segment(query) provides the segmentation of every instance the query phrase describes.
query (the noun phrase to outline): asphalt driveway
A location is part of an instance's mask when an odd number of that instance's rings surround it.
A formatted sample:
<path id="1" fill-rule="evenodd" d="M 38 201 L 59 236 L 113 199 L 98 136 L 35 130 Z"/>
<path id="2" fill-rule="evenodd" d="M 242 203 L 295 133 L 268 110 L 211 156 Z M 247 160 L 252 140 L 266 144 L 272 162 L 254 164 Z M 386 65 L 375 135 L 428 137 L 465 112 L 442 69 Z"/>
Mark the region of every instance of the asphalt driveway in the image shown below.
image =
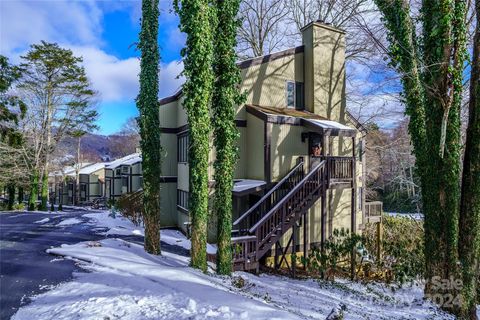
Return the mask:
<path id="1" fill-rule="evenodd" d="M 81 216 L 87 212 L 80 210 L 71 210 L 63 212 L 56 212 L 52 214 L 25 212 L 16 212 L 12 213 L 0 212 L 0 319 L 9 319 L 20 306 L 29 302 L 29 297 L 42 292 L 62 282 L 70 280 L 74 271 L 82 271 L 73 261 L 57 258 L 44 251 L 50 247 L 104 238 L 91 230 L 95 227 L 85 223 L 89 220 Z M 60 222 L 71 218 L 75 218 L 83 222 L 71 225 L 57 226 Z"/>

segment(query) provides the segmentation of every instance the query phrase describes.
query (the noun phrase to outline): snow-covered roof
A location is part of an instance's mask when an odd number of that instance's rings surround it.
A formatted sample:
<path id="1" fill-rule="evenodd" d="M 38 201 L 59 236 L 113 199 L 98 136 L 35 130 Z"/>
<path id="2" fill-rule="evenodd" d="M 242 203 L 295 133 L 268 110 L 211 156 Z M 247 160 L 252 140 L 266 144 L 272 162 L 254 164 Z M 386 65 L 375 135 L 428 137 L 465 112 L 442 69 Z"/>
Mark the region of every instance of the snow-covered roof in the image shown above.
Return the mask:
<path id="1" fill-rule="evenodd" d="M 101 169 L 105 168 L 106 165 L 110 163 L 96 163 L 91 165 L 90 165 L 81 169 L 79 172 L 79 174 L 86 174 L 88 175 L 93 173 Z"/>
<path id="2" fill-rule="evenodd" d="M 64 176 L 62 175 L 71 176 L 75 176 L 77 166 L 75 165 L 73 166 L 67 166 L 65 167 L 61 170 L 56 171 L 52 174 L 55 176 Z M 93 164 L 91 163 L 87 162 L 85 163 L 80 163 L 79 166 L 80 170 Z"/>
<path id="3" fill-rule="evenodd" d="M 134 153 L 111 162 L 107 165 L 106 166 L 107 169 L 114 169 L 122 165 L 130 165 L 141 161 L 141 154 L 139 153 Z"/>
<path id="4" fill-rule="evenodd" d="M 261 190 L 266 184 L 266 182 L 261 180 L 243 179 L 235 180 L 232 192 L 235 193 L 242 193 L 250 191 L 252 192 Z"/>
<path id="5" fill-rule="evenodd" d="M 356 132 L 356 129 L 347 126 L 338 122 L 329 120 L 311 119 L 302 118 L 302 125 L 309 129 L 314 130 L 326 135 L 337 136 L 355 136 Z"/>

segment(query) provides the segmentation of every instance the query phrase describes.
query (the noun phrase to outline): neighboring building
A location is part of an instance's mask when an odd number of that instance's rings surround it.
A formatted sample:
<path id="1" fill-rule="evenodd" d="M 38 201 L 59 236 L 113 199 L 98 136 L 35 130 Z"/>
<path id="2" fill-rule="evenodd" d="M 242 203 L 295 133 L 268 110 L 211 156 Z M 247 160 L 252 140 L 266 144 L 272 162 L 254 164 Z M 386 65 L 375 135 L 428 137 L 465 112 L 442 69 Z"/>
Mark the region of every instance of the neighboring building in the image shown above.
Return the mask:
<path id="1" fill-rule="evenodd" d="M 135 153 L 113 161 L 106 165 L 105 170 L 105 195 L 108 199 L 115 200 L 123 194 L 137 191 L 142 189 L 143 180 L 142 175 L 142 159 L 140 153 Z"/>
<path id="2" fill-rule="evenodd" d="M 61 170 L 51 173 L 49 177 L 49 183 L 50 199 L 53 199 L 54 203 L 57 204 L 62 203 L 62 205 L 73 205 L 75 200 L 77 191 L 75 187 L 76 181 L 76 175 L 77 167 L 79 171 L 80 171 L 87 167 L 91 166 L 93 163 L 81 163 L 74 166 L 69 166 L 65 167 Z"/>
<path id="3" fill-rule="evenodd" d="M 116 160 L 111 162 L 93 163 L 82 163 L 79 167 L 79 201 L 78 205 L 85 205 L 90 204 L 97 198 L 105 198 L 114 200 L 125 193 L 137 191 L 142 188 L 142 172 L 141 157 L 139 153 L 135 153 Z M 58 171 L 50 175 L 50 191 L 54 196 L 56 204 L 71 205 L 75 203 L 77 189 L 75 188 L 76 182 L 76 167 L 65 167 L 63 171 Z"/>

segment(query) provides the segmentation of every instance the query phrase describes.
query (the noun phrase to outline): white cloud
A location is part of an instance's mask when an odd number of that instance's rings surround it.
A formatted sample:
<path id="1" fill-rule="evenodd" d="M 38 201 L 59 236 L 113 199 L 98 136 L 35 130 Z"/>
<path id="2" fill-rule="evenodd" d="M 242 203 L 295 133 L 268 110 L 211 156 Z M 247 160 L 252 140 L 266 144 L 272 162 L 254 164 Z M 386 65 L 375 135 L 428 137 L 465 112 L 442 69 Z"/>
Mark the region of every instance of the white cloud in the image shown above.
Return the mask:
<path id="1" fill-rule="evenodd" d="M 63 47 L 69 48 L 78 56 L 82 56 L 87 74 L 93 86 L 100 94 L 101 102 L 118 102 L 133 101 L 138 93 L 138 87 L 139 61 L 137 57 L 132 57 L 121 59 L 103 50 L 102 27 L 104 15 L 110 11 L 121 10 L 126 10 L 130 13 L 131 19 L 125 23 L 138 23 L 141 11 L 141 1 L 95 1 L 91 0 L 73 1 L 47 0 L 38 1 L 26 0 L 8 1 L 0 0 L 0 53 L 7 56 L 15 63 L 19 63 L 19 56 L 27 51 L 30 44 L 44 40 L 58 43 Z M 183 64 L 175 61 L 161 65 L 159 97 L 172 94 L 179 88 L 184 80 L 176 78 L 183 68 Z M 169 12 L 170 8 L 166 1 L 161 1 L 162 18 L 160 22 L 164 24 L 166 18 L 170 23 L 176 18 Z M 170 26 L 171 34 L 166 40 L 166 44 L 170 49 L 172 45 L 180 46 L 176 41 L 181 34 L 175 27 Z"/>
<path id="2" fill-rule="evenodd" d="M 0 24 L 1 52 L 6 55 L 11 56 L 15 53 L 21 52 L 27 49 L 30 44 L 39 42 L 41 40 L 82 44 L 101 44 L 102 22 L 103 15 L 95 1 L 31 1 L 20 0 L 16 1 L 0 1 Z"/>
<path id="3" fill-rule="evenodd" d="M 107 102 L 111 102 L 128 100 L 133 101 L 138 94 L 139 84 L 138 76 L 140 71 L 140 66 L 139 59 L 134 57 L 122 60 L 99 49 L 92 47 L 75 47 L 69 46 L 76 55 L 83 57 L 87 74 L 92 83 L 94 88 L 99 91 L 102 101 Z M 160 82 L 159 95 L 161 97 L 173 94 L 179 89 L 184 80 L 178 77 L 183 69 L 183 63 L 177 61 L 173 61 L 167 64 L 161 64 L 159 82 Z"/>

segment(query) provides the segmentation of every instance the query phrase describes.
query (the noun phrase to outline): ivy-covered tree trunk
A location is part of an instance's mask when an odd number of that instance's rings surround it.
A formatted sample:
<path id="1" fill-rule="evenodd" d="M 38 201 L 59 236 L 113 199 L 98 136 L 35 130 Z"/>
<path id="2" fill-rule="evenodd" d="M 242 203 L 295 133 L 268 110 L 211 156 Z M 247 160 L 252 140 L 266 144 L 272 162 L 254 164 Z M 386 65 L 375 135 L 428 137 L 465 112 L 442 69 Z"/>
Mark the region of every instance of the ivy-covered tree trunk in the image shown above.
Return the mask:
<path id="1" fill-rule="evenodd" d="M 222 36 L 214 37 L 214 65 L 215 79 L 212 100 L 212 121 L 214 132 L 214 143 L 216 151 L 215 170 L 215 187 L 214 208 L 217 219 L 217 274 L 230 274 L 232 270 L 232 251 L 231 240 L 232 218 L 232 193 L 234 173 L 238 150 L 236 144 L 238 133 L 235 123 L 235 106 L 240 103 L 241 96 L 238 91 L 238 85 L 240 81 L 240 72 L 236 63 L 237 56 L 235 52 L 238 21 L 236 17 L 239 9 L 239 0 L 216 0 L 216 34 Z"/>
<path id="2" fill-rule="evenodd" d="M 383 15 L 388 34 L 391 63 L 401 75 L 406 107 L 406 114 L 410 116 L 409 132 L 413 143 L 417 169 L 421 182 L 425 232 L 426 272 L 427 285 L 426 294 L 445 293 L 457 294 L 452 290 L 444 290 L 439 286 L 432 286 L 432 278 L 446 279 L 457 274 L 457 256 L 458 224 L 460 192 L 460 106 L 462 94 L 462 77 L 463 65 L 466 58 L 466 34 L 465 25 L 466 5 L 465 1 L 453 1 L 423 0 L 421 9 L 422 37 L 422 47 L 416 39 L 416 27 L 410 15 L 409 3 L 402 0 L 375 0 Z M 451 306 L 443 305 L 444 308 L 454 311 Z"/>
<path id="3" fill-rule="evenodd" d="M 192 233 L 191 266 L 206 271 L 207 265 L 206 247 L 208 215 L 208 159 L 210 147 L 210 121 L 209 106 L 213 83 L 212 61 L 213 57 L 213 40 L 212 35 L 213 9 L 208 0 L 176 0 L 175 7 L 180 19 L 180 29 L 187 34 L 186 47 L 181 51 L 184 58 L 184 73 L 186 81 L 183 87 L 183 93 L 185 97 L 183 104 L 188 116 L 189 132 L 189 186 L 189 211 L 192 222 Z"/>
<path id="4" fill-rule="evenodd" d="M 41 202 L 39 208 L 40 211 L 47 211 L 48 209 L 48 203 L 47 205 L 48 200 L 48 196 L 49 192 L 48 191 L 48 168 L 46 165 L 44 171 L 42 175 L 41 192 Z"/>
<path id="5" fill-rule="evenodd" d="M 476 0 L 475 10 L 477 19 L 473 45 L 473 52 L 470 83 L 469 120 L 467 131 L 463 171 L 461 205 L 460 210 L 459 229 L 460 229 L 458 250 L 462 270 L 463 282 L 462 299 L 464 303 L 461 312 L 461 316 L 465 319 L 477 319 L 476 314 L 476 305 L 479 300 L 477 296 L 480 277 L 480 193 L 480 0 Z"/>
<path id="6" fill-rule="evenodd" d="M 28 206 L 28 211 L 32 211 L 36 210 L 36 203 L 38 196 L 38 179 L 39 177 L 38 170 L 34 168 L 32 171 L 33 171 L 31 175 L 30 192 Z"/>
<path id="7" fill-rule="evenodd" d="M 160 55 L 158 45 L 158 19 L 159 17 L 158 0 L 142 0 L 142 19 L 139 44 L 138 46 L 141 51 L 140 74 L 140 90 L 137 100 L 137 105 L 140 115 L 138 121 L 141 139 L 140 143 L 142 152 L 143 188 L 143 206 L 142 211 L 145 227 L 145 238 L 144 247 L 147 252 L 154 254 L 161 254 L 160 241 L 160 199 L 161 165 L 160 122 L 158 108 L 158 94 L 159 86 L 158 82 L 159 64 Z"/>

